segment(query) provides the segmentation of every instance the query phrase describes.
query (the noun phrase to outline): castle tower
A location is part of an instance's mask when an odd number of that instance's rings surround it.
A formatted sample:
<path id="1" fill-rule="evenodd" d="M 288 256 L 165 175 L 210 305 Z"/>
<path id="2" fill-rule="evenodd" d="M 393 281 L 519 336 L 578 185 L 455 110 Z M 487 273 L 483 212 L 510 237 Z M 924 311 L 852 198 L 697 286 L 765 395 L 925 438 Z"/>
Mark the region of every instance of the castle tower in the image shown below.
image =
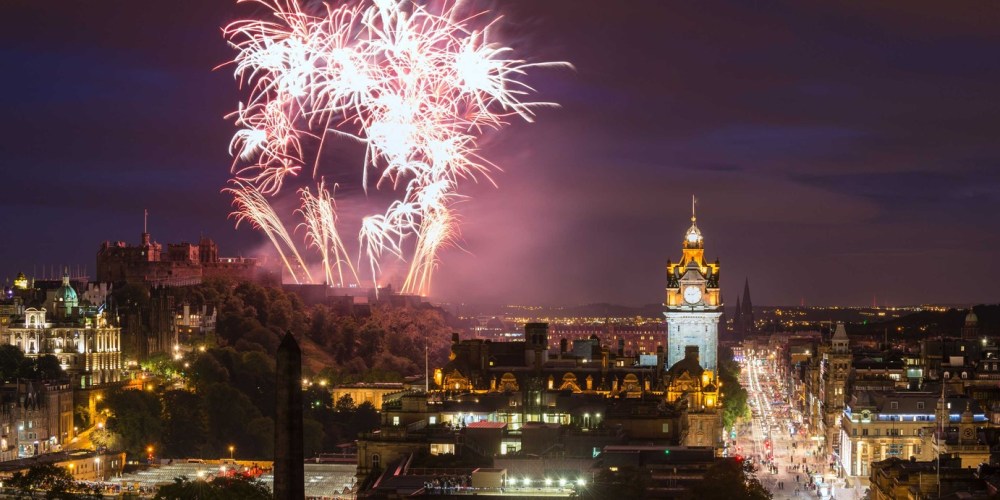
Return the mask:
<path id="1" fill-rule="evenodd" d="M 703 237 L 696 223 L 695 202 L 692 196 L 691 225 L 684 237 L 681 260 L 676 263 L 668 263 L 665 308 L 667 327 L 667 368 L 684 359 L 687 346 L 697 346 L 702 367 L 715 373 L 717 368 L 718 325 L 722 308 L 719 285 L 719 262 L 707 263 L 704 257 Z"/>

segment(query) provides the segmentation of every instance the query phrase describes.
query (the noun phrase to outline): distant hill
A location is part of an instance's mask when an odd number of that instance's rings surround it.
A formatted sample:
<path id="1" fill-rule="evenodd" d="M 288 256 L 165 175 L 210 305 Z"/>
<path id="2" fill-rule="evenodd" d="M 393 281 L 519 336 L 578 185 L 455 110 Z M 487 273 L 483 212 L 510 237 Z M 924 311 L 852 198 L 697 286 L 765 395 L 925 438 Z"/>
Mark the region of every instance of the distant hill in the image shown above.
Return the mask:
<path id="1" fill-rule="evenodd" d="M 888 332 L 890 336 L 899 335 L 910 337 L 915 336 L 932 336 L 945 335 L 956 336 L 960 334 L 968 313 L 968 309 L 950 309 L 946 311 L 921 311 L 885 321 L 854 325 L 851 333 L 878 335 Z M 1000 305 L 980 305 L 973 308 L 978 320 L 978 336 L 995 336 L 1000 334 Z"/>

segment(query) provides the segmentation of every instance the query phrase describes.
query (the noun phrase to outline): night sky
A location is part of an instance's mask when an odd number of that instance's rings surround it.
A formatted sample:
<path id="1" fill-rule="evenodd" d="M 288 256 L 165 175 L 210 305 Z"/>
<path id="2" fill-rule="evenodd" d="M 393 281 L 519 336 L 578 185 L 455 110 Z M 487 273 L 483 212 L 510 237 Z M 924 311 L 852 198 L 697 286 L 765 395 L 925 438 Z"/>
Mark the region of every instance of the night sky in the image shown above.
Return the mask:
<path id="1" fill-rule="evenodd" d="M 709 259 L 721 259 L 723 296 L 731 304 L 749 276 L 755 304 L 889 304 L 998 302 L 1000 277 L 1000 5 L 996 1 L 932 2 L 671 1 L 522 0 L 497 4 L 508 23 L 504 41 L 532 60 L 567 60 L 576 70 L 543 69 L 529 76 L 541 99 L 559 102 L 563 108 L 541 111 L 535 124 L 517 123 L 486 139 L 484 155 L 504 170 L 493 174 L 499 190 L 486 183 L 464 187 L 462 248 L 446 251 L 435 281 L 435 297 L 447 301 L 564 304 L 605 301 L 633 305 L 662 302 L 666 259 L 678 260 L 694 193 Z M 0 163 L 2 169 L 0 277 L 62 265 L 94 267 L 94 256 L 102 240 L 138 241 L 145 207 L 150 211 L 150 231 L 159 243 L 213 237 L 224 255 L 251 255 L 266 248 L 261 236 L 246 228 L 234 231 L 224 187 L 231 161 L 226 150 L 235 127 L 224 118 L 241 97 L 230 69 L 212 70 L 235 55 L 222 38 L 219 27 L 256 9 L 222 0 L 155 2 L 129 0 L 71 1 L 6 0 L 0 7 Z"/>

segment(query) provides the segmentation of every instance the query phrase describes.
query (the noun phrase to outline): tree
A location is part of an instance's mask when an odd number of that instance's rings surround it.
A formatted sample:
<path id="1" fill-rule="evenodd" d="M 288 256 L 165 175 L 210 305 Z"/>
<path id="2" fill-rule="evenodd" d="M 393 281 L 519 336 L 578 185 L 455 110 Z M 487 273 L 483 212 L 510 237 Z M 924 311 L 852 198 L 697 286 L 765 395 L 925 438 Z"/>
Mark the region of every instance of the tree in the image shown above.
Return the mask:
<path id="1" fill-rule="evenodd" d="M 350 394 L 345 394 L 336 401 L 335 406 L 335 410 L 338 412 L 351 412 L 355 410 L 356 406 Z"/>
<path id="2" fill-rule="evenodd" d="M 14 380 L 20 376 L 21 367 L 26 359 L 21 349 L 13 345 L 6 344 L 0 346 L 0 377 L 4 381 Z"/>
<path id="3" fill-rule="evenodd" d="M 725 346 L 719 348 L 719 379 L 721 383 L 722 400 L 724 405 L 723 416 L 723 427 L 730 428 L 740 418 L 749 415 L 749 409 L 747 405 L 748 394 L 739 381 L 740 367 L 733 359 L 733 352 L 731 348 Z"/>
<path id="4" fill-rule="evenodd" d="M 248 438 L 253 447 L 249 450 L 250 456 L 271 459 L 274 455 L 274 420 L 269 417 L 260 417 L 249 421 L 246 426 Z"/>
<path id="5" fill-rule="evenodd" d="M 322 451 L 322 447 L 324 435 L 323 426 L 320 422 L 310 418 L 303 418 L 303 429 L 304 457 L 311 457 L 315 456 Z"/>
<path id="6" fill-rule="evenodd" d="M 228 383 L 230 376 L 229 371 L 215 358 L 214 349 L 208 352 L 200 354 L 190 365 L 189 373 L 189 377 L 195 386 L 200 390 L 217 383 Z"/>
<path id="7" fill-rule="evenodd" d="M 272 498 L 271 492 L 260 481 L 241 475 L 229 477 L 217 477 L 210 482 L 201 480 L 191 481 L 185 477 L 175 478 L 174 483 L 160 487 L 153 500 L 185 500 L 189 499 L 210 500 L 263 500 Z"/>
<path id="8" fill-rule="evenodd" d="M 210 447 L 206 452 L 222 455 L 229 445 L 235 444 L 241 449 L 249 449 L 253 444 L 247 437 L 247 431 L 245 424 L 260 416 L 260 413 L 247 396 L 232 386 L 223 384 L 213 384 L 204 391 L 204 410 L 208 425 L 208 440 Z"/>
<path id="9" fill-rule="evenodd" d="M 65 378 L 65 373 L 57 357 L 49 354 L 38 357 L 35 363 L 35 372 L 40 379 L 47 380 L 57 380 Z"/>
<path id="10" fill-rule="evenodd" d="M 155 393 L 138 390 L 116 390 L 108 394 L 104 401 L 105 408 L 109 409 L 112 415 L 107 422 L 107 428 L 120 436 L 123 448 L 132 457 L 144 456 L 146 447 L 150 444 L 159 444 L 162 436 L 161 406 L 159 398 Z"/>
<path id="11" fill-rule="evenodd" d="M 172 390 L 164 393 L 162 398 L 163 414 L 163 435 L 164 455 L 170 457 L 184 457 L 201 456 L 207 436 L 206 419 L 202 406 L 202 398 L 197 394 L 181 390 Z"/>
<path id="12" fill-rule="evenodd" d="M 371 402 L 365 401 L 356 407 L 347 423 L 346 429 L 348 438 L 352 440 L 356 439 L 359 433 L 370 432 L 379 427 L 380 422 L 378 412 Z"/>
<path id="13" fill-rule="evenodd" d="M 81 498 L 70 493 L 76 486 L 69 471 L 64 468 L 50 464 L 32 465 L 26 473 L 17 472 L 8 480 L 8 485 L 18 490 L 20 494 L 30 498 L 35 490 L 46 490 L 46 498 L 72 499 Z"/>
<path id="14" fill-rule="evenodd" d="M 763 486 L 755 475 L 753 466 L 747 461 L 740 458 L 726 458 L 718 461 L 709 468 L 703 479 L 692 488 L 690 498 L 700 500 L 772 500 L 772 495 Z"/>
<path id="15" fill-rule="evenodd" d="M 651 474 L 648 469 L 629 466 L 623 466 L 614 471 L 607 469 L 603 469 L 596 475 L 593 486 L 588 490 L 592 497 L 596 499 L 613 498 L 621 498 L 638 499 L 645 498 L 645 493 L 651 482 Z"/>
<path id="16" fill-rule="evenodd" d="M 91 432 L 90 439 L 96 449 L 120 449 L 122 446 L 118 435 L 105 428 L 101 428 Z"/>

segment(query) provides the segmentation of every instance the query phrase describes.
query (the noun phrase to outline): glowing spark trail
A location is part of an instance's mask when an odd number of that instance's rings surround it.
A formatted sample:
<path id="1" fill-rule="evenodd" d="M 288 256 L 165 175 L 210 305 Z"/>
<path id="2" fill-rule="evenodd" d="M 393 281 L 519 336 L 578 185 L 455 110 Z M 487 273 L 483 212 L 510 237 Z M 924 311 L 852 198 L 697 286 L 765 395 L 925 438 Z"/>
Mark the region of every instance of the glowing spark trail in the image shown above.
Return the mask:
<path id="1" fill-rule="evenodd" d="M 305 229 L 307 241 L 320 252 L 327 285 L 345 287 L 344 266 L 350 271 L 354 283 L 359 281 L 357 274 L 349 259 L 347 251 L 336 228 L 337 216 L 335 212 L 335 204 L 332 196 L 325 188 L 322 179 L 317 187 L 317 194 L 313 195 L 309 189 L 300 190 L 302 206 L 298 211 L 306 221 L 299 225 Z"/>
<path id="2" fill-rule="evenodd" d="M 361 166 L 363 188 L 388 186 L 400 195 L 384 212 L 361 217 L 357 255 L 367 260 L 372 280 L 377 280 L 383 257 L 408 257 L 409 267 L 401 292 L 428 295 L 439 251 L 456 240 L 458 219 L 454 212 L 460 181 L 488 175 L 491 165 L 477 155 L 477 140 L 485 129 L 500 129 L 513 117 L 533 122 L 535 108 L 554 104 L 522 101 L 535 90 L 518 80 L 532 67 L 569 65 L 565 63 L 530 63 L 511 57 L 512 50 L 492 41 L 488 33 L 495 21 L 486 21 L 487 12 L 464 17 L 458 2 L 419 2 L 408 0 L 350 1 L 326 6 L 324 12 L 308 12 L 295 0 L 237 0 L 260 4 L 270 12 L 269 21 L 252 19 L 233 22 L 223 32 L 236 51 L 234 74 L 250 93 L 234 114 L 238 130 L 230 143 L 235 187 L 229 189 L 241 214 L 236 220 L 250 220 L 272 240 L 295 279 L 299 279 L 282 248 L 295 257 L 295 264 L 306 270 L 282 223 L 266 199 L 278 195 L 286 181 L 299 175 L 304 164 L 313 164 L 313 178 L 321 174 L 320 156 L 327 138 L 348 138 L 364 145 L 365 153 Z M 338 218 L 333 200 L 320 181 L 315 195 L 307 189 L 299 190 L 301 207 L 295 212 L 303 217 L 307 243 L 319 252 L 327 284 L 345 285 L 348 277 L 360 282 L 337 229 Z M 316 139 L 319 146 L 305 149 L 303 141 Z"/>
<path id="3" fill-rule="evenodd" d="M 242 222 L 248 222 L 256 228 L 264 231 L 276 249 L 281 259 L 296 283 L 301 283 L 298 271 L 293 267 L 293 263 L 286 254 L 282 247 L 288 248 L 294 261 L 303 274 L 307 282 L 311 282 L 312 278 L 295 245 L 278 216 L 263 195 L 253 186 L 238 180 L 232 180 L 232 187 L 223 190 L 233 195 L 233 205 L 237 208 L 231 215 L 237 220 L 237 226 Z"/>

